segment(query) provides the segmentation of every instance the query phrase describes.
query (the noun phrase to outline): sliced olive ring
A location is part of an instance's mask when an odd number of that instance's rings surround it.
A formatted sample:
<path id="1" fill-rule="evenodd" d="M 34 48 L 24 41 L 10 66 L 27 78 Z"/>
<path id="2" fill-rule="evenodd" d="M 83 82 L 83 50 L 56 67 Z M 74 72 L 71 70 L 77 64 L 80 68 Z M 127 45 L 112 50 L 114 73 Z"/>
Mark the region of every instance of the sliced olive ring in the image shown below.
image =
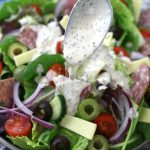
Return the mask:
<path id="1" fill-rule="evenodd" d="M 48 121 L 51 119 L 53 113 L 51 105 L 46 101 L 42 101 L 44 102 L 39 103 L 36 107 L 33 112 L 33 116 L 34 115 L 43 120 Z"/>
<path id="2" fill-rule="evenodd" d="M 95 99 L 88 98 L 88 99 L 83 100 L 80 104 L 78 110 L 79 116 L 83 119 L 84 119 L 88 121 L 92 121 L 101 113 L 102 109 L 102 108 Z"/>
<path id="3" fill-rule="evenodd" d="M 90 141 L 88 146 L 88 150 L 108 150 L 108 145 L 109 145 L 107 140 L 104 136 L 100 135 L 95 135 L 93 139 L 93 140 Z"/>

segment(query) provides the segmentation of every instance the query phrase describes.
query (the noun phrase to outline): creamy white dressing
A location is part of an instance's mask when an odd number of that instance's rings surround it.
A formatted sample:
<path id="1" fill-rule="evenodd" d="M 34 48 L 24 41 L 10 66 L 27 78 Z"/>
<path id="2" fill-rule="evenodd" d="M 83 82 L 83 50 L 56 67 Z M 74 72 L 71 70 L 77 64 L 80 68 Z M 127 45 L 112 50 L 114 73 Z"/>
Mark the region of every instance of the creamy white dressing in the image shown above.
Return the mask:
<path id="1" fill-rule="evenodd" d="M 89 83 L 82 81 L 78 80 L 74 79 L 76 80 L 70 80 L 72 79 L 62 76 L 57 76 L 59 77 L 54 77 L 53 80 L 56 86 L 56 95 L 59 94 L 63 94 L 66 100 L 67 108 L 67 114 L 74 115 L 76 114 L 78 106 L 80 102 L 80 95 L 83 89 L 87 87 L 88 85 L 89 87 Z"/>
<path id="2" fill-rule="evenodd" d="M 112 86 L 110 87 L 116 88 L 118 84 L 119 85 L 122 86 L 125 91 L 128 91 L 129 89 L 128 79 L 124 74 L 123 72 L 117 71 L 116 72 L 115 66 L 115 62 L 116 56 L 112 50 L 108 48 L 103 46 L 99 46 L 96 51 L 79 66 L 80 67 L 72 66 L 68 67 L 71 75 L 71 77 L 88 82 L 93 82 L 97 81 L 103 84 L 105 86 L 103 87 L 102 87 L 98 90 L 104 90 L 108 84 Z M 105 72 L 104 74 L 103 72 L 104 70 Z M 102 71 L 102 74 L 101 72 Z"/>
<path id="3" fill-rule="evenodd" d="M 69 63 L 73 65 L 79 64 L 82 62 L 93 53 L 105 36 L 107 32 L 109 24 L 110 24 L 111 20 L 111 11 L 108 4 L 107 5 L 106 1 L 101 1 L 101 3 L 102 7 L 99 6 L 98 0 L 87 0 L 86 4 L 84 1 L 79 1 L 78 6 L 77 8 L 76 6 L 71 17 L 70 18 L 65 37 L 64 50 L 64 56 Z"/>
<path id="4" fill-rule="evenodd" d="M 58 40 L 63 39 L 64 39 L 64 36 L 62 36 L 61 30 L 57 23 L 54 21 L 52 22 L 47 25 L 35 25 L 37 26 L 33 25 L 29 26 L 30 27 L 36 32 L 37 32 L 36 48 L 36 52 L 37 51 L 33 57 L 33 59 L 37 58 L 39 56 L 44 53 L 51 54 L 56 54 L 56 45 Z"/>

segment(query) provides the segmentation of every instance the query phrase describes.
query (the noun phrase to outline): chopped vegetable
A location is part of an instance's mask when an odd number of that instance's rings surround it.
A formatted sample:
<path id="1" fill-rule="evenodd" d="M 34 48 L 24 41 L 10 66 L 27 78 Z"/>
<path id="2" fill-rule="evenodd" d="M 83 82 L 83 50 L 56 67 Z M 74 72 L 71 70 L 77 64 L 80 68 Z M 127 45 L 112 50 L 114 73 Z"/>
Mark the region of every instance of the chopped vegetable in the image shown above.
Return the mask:
<path id="1" fill-rule="evenodd" d="M 52 107 L 53 114 L 52 115 L 52 119 L 51 117 L 52 121 L 57 122 L 61 121 L 65 115 L 66 113 L 67 108 L 66 107 L 66 103 L 65 99 L 63 95 L 56 95 L 58 96 L 54 97 L 54 99 L 52 99 L 50 103 Z"/>
<path id="2" fill-rule="evenodd" d="M 63 52 L 63 41 L 58 41 L 56 46 L 56 50 L 58 54 L 62 54 Z"/>
<path id="3" fill-rule="evenodd" d="M 104 136 L 100 135 L 95 135 L 93 139 L 89 142 L 88 149 L 89 150 L 108 150 L 108 142 L 106 138 Z"/>
<path id="4" fill-rule="evenodd" d="M 54 55 L 44 54 L 40 56 L 29 64 L 26 68 L 24 72 L 23 79 L 24 77 L 24 81 L 27 81 L 34 80 L 32 79 L 38 75 L 37 69 L 39 64 L 40 65 L 43 67 L 43 72 L 42 72 L 43 74 L 47 72 L 50 67 L 57 63 L 63 64 L 65 60 L 64 59 L 61 55 L 58 54 Z"/>
<path id="5" fill-rule="evenodd" d="M 78 110 L 79 117 L 81 117 L 83 119 L 88 121 L 92 121 L 98 117 L 98 116 L 102 110 L 102 109 L 96 100 L 88 98 L 88 99 L 83 100 L 80 104 Z"/>
<path id="6" fill-rule="evenodd" d="M 14 71 L 16 67 L 13 61 L 9 56 L 8 54 L 8 50 L 11 44 L 15 43 L 16 42 L 16 38 L 11 36 L 6 36 L 6 38 L 5 36 L 3 40 L 0 44 L 0 46 L 3 57 L 3 63 L 8 66 L 11 71 L 13 72 Z"/>
<path id="7" fill-rule="evenodd" d="M 129 56 L 126 50 L 122 47 L 114 47 L 114 52 L 118 55 L 129 57 Z"/>
<path id="8" fill-rule="evenodd" d="M 117 130 L 117 125 L 116 121 L 112 115 L 110 114 L 102 113 L 104 114 L 99 114 L 101 115 L 97 118 L 96 118 L 94 122 L 96 123 L 98 127 L 97 128 L 98 133 L 102 134 L 103 135 L 108 138 L 112 137 L 115 133 Z"/>
<path id="9" fill-rule="evenodd" d="M 20 43 L 14 43 L 10 45 L 8 50 L 8 54 L 11 59 L 14 59 L 14 55 L 15 56 L 19 55 L 27 51 L 27 47 Z"/>
<path id="10" fill-rule="evenodd" d="M 0 75 L 2 73 L 3 69 L 3 64 L 1 60 L 0 62 Z"/>
<path id="11" fill-rule="evenodd" d="M 141 29 L 140 31 L 144 38 L 150 38 L 150 31 L 149 31 L 145 29 Z"/>
<path id="12" fill-rule="evenodd" d="M 56 63 L 57 64 L 55 64 L 49 69 L 55 72 L 56 74 L 66 76 L 67 74 L 66 70 L 65 69 L 64 65 Z"/>
<path id="13" fill-rule="evenodd" d="M 30 120 L 27 119 L 17 115 L 14 115 L 12 116 L 6 121 L 4 127 L 5 125 L 5 130 L 9 136 L 15 137 L 18 136 L 27 136 L 29 135 L 31 131 L 32 125 L 30 121 Z"/>
<path id="14" fill-rule="evenodd" d="M 41 15 L 41 10 L 39 6 L 35 4 L 32 4 L 31 6 L 35 11 L 37 14 Z"/>

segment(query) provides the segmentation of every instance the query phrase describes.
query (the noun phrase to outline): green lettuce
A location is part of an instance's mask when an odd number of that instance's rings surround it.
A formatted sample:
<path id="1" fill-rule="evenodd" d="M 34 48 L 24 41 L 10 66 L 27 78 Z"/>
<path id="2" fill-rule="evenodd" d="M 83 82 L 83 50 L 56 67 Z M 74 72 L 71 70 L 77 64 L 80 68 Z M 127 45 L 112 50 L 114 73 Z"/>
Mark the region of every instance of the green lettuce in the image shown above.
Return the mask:
<path id="1" fill-rule="evenodd" d="M 115 69 L 122 72 L 122 74 L 123 72 L 125 76 L 128 80 L 129 85 L 131 86 L 133 84 L 133 80 L 132 79 L 129 75 L 128 70 L 124 63 L 117 57 L 115 60 Z"/>
<path id="2" fill-rule="evenodd" d="M 139 122 L 138 121 L 137 129 L 139 132 L 140 133 L 143 135 L 145 140 L 150 140 L 150 133 L 149 135 L 150 131 L 150 124 L 149 123 Z M 147 105 L 146 100 L 143 105 L 143 107 L 149 108 L 148 103 Z"/>
<path id="3" fill-rule="evenodd" d="M 131 150 L 142 143 L 143 142 L 143 138 L 140 134 L 136 133 L 134 133 L 128 142 L 126 148 L 126 150 Z M 124 142 L 114 145 L 110 145 L 109 148 L 111 150 L 122 150 L 122 148 L 124 144 Z"/>
<path id="4" fill-rule="evenodd" d="M 120 27 L 127 33 L 126 38 L 125 38 L 123 46 L 126 47 L 127 50 L 138 50 L 141 45 L 141 44 L 143 41 L 143 39 L 138 28 L 137 28 L 134 17 L 132 13 L 129 8 L 125 5 L 119 0 L 111 0 L 112 8 L 113 6 L 114 15 L 116 22 L 119 26 Z"/>
<path id="5" fill-rule="evenodd" d="M 12 75 L 12 74 L 8 67 L 6 66 L 5 65 L 0 75 L 0 79 L 5 79 L 6 78 L 10 75 Z"/>
<path id="6" fill-rule="evenodd" d="M 30 96 L 32 95 L 36 88 L 37 84 L 34 82 L 23 82 L 23 86 L 25 91 L 24 99 L 26 99 Z"/>
<path id="7" fill-rule="evenodd" d="M 52 12 L 54 12 L 55 6 L 56 8 L 57 0 L 49 0 L 51 1 L 47 0 L 13 0 L 9 2 L 5 2 L 4 4 L 0 9 L 0 22 L 2 22 L 7 18 L 8 18 L 13 14 L 17 14 L 19 10 L 20 7 L 23 6 L 27 6 L 33 4 L 34 4 L 38 5 L 41 9 L 42 13 L 45 14 Z"/>
<path id="8" fill-rule="evenodd" d="M 14 137 L 8 137 L 14 145 L 18 146 L 19 147 L 24 150 L 49 150 L 49 148 L 48 144 L 42 145 L 44 144 L 40 144 L 40 142 L 35 142 L 31 140 L 31 139 L 26 136 L 24 136 L 20 137 L 12 138 Z"/>
<path id="9" fill-rule="evenodd" d="M 85 150 L 87 148 L 89 141 L 88 139 L 82 136 L 80 136 L 77 143 L 73 146 L 72 150 Z"/>
<path id="10" fill-rule="evenodd" d="M 12 36 L 6 36 L 0 44 L 0 46 L 1 52 L 3 56 L 3 60 L 5 65 L 8 66 L 9 70 L 10 69 L 13 73 L 16 67 L 14 62 L 8 55 L 8 50 L 10 45 L 16 42 L 16 38 Z"/>

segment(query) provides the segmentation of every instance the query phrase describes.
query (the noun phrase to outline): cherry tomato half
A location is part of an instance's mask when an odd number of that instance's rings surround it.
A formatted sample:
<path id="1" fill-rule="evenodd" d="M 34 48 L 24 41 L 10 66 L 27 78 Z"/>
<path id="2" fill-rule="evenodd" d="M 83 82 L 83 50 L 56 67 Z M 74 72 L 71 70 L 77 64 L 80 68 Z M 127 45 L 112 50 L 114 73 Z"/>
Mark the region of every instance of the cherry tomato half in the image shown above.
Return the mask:
<path id="1" fill-rule="evenodd" d="M 122 54 L 124 56 L 129 57 L 128 53 L 127 52 L 124 48 L 117 46 L 115 48 L 114 46 L 114 51 L 118 56 L 118 54 Z"/>
<path id="2" fill-rule="evenodd" d="M 66 70 L 64 66 L 65 65 L 59 64 L 55 64 L 49 69 L 51 70 L 58 74 L 59 75 L 61 75 L 66 76 L 67 74 Z"/>
<path id="3" fill-rule="evenodd" d="M 122 3 L 127 4 L 125 1 L 126 0 L 120 0 Z"/>
<path id="4" fill-rule="evenodd" d="M 98 133 L 103 135 L 108 138 L 109 138 L 114 135 L 117 130 L 117 124 L 114 118 L 111 114 L 104 113 L 99 116 L 99 117 L 95 119 L 94 123 L 97 124 L 97 131 Z"/>
<path id="5" fill-rule="evenodd" d="M 149 31 L 145 29 L 140 29 L 140 31 L 144 38 L 150 38 L 150 31 Z"/>
<path id="6" fill-rule="evenodd" d="M 63 41 L 58 41 L 56 45 L 56 51 L 58 54 L 62 54 L 63 52 Z"/>
<path id="7" fill-rule="evenodd" d="M 41 10 L 39 6 L 35 4 L 32 4 L 31 6 L 35 11 L 37 14 L 41 15 L 42 14 Z"/>
<path id="8" fill-rule="evenodd" d="M 0 60 L 0 75 L 3 69 L 3 64 Z"/>
<path id="9" fill-rule="evenodd" d="M 58 75 L 68 76 L 68 72 L 65 68 L 64 65 L 60 64 L 55 64 L 50 68 L 50 72 L 52 70 L 53 71 Z M 53 87 L 55 87 L 55 85 L 53 81 L 50 81 L 50 85 Z"/>
<path id="10" fill-rule="evenodd" d="M 26 118 L 16 115 L 13 115 L 15 116 L 11 116 L 8 120 L 7 119 L 4 126 L 6 133 L 10 136 L 16 137 L 17 136 L 26 136 L 30 134 L 31 132 L 32 126 L 30 120 L 29 120 Z"/>

